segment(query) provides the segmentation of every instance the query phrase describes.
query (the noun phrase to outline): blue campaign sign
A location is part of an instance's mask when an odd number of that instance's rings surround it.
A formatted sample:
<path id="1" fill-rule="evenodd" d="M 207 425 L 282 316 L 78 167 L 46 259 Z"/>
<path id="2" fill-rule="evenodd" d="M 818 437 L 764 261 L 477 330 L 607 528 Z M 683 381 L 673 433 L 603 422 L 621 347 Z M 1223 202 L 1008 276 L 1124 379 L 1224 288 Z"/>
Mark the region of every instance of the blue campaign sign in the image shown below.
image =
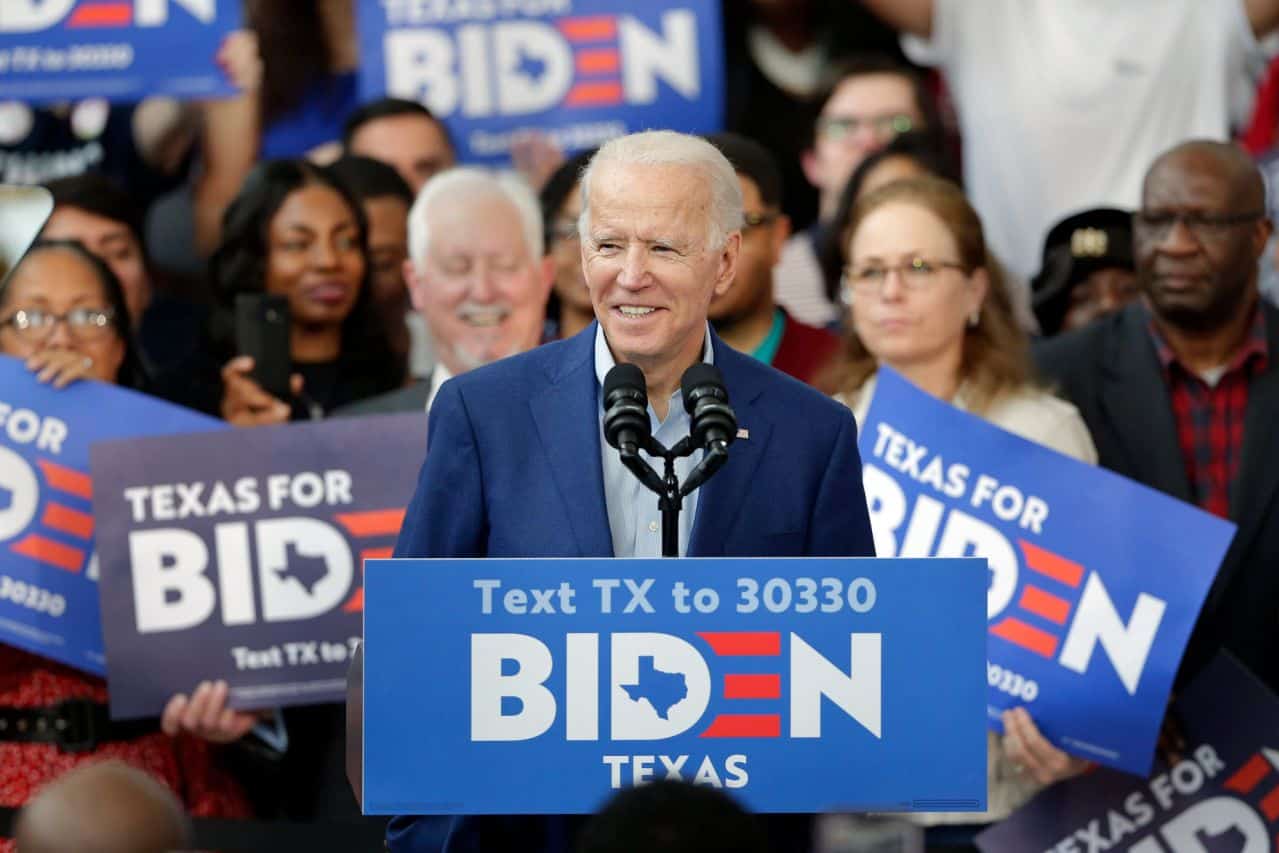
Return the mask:
<path id="1" fill-rule="evenodd" d="M 977 846 L 985 853 L 1020 853 L 1031 850 L 1058 853 L 1123 850 L 1133 853 L 1274 853 L 1279 844 L 1279 700 L 1231 656 L 1222 653 L 1191 684 L 1174 705 L 1186 742 L 1174 764 L 1160 763 L 1152 775 L 1143 781 L 1114 771 L 1101 770 L 1047 789 L 1008 819 L 977 836 Z"/>
<path id="2" fill-rule="evenodd" d="M 362 561 L 390 555 L 415 485 L 417 466 L 426 448 L 424 412 L 226 431 L 215 434 L 100 443 L 93 447 L 94 505 L 99 527 L 103 619 L 112 716 L 122 718 L 157 715 L 173 692 L 189 692 L 200 679 L 227 680 L 230 706 L 243 709 L 342 701 L 350 653 L 358 642 L 364 601 Z"/>
<path id="3" fill-rule="evenodd" d="M 185 98 L 225 97 L 235 92 L 214 59 L 226 35 L 241 26 L 241 0 L 3 0 L 0 4 L 0 97 L 38 103 L 87 98 L 105 98 L 115 101 L 136 101 L 152 94 Z"/>
<path id="4" fill-rule="evenodd" d="M 37 381 L 19 360 L 0 355 L 0 509 L 0 641 L 100 676 L 106 672 L 99 614 L 99 564 L 94 557 L 97 520 L 93 514 L 89 456 L 92 442 L 119 437 L 221 429 L 221 422 L 137 393 L 96 382 L 80 381 L 60 391 Z"/>
<path id="5" fill-rule="evenodd" d="M 765 812 L 982 810 L 986 800 L 984 564 L 976 560 L 811 559 L 553 560 L 378 560 L 366 566 L 363 805 L 369 814 L 559 814 L 592 812 L 616 789 L 656 779 L 679 779 L 728 789 L 751 809 Z"/>
<path id="6" fill-rule="evenodd" d="M 982 556 L 989 561 L 989 712 L 992 729 L 1001 730 L 999 712 L 1024 705 L 1048 739 L 1068 752 L 1143 776 L 1148 770 L 1173 678 L 1203 600 L 1234 534 L 1234 525 L 1110 472 L 1074 460 L 995 427 L 934 398 L 884 368 L 860 437 L 865 489 L 879 556 Z"/>
<path id="7" fill-rule="evenodd" d="M 629 132 L 659 127 L 700 134 L 721 129 L 724 77 L 719 0 L 512 0 L 458 3 L 429 0 L 387 0 L 359 4 L 363 95 L 370 98 L 388 94 L 420 101 L 447 122 L 464 161 L 506 161 L 517 132 L 529 129 L 544 131 L 566 151 L 584 149 Z"/>

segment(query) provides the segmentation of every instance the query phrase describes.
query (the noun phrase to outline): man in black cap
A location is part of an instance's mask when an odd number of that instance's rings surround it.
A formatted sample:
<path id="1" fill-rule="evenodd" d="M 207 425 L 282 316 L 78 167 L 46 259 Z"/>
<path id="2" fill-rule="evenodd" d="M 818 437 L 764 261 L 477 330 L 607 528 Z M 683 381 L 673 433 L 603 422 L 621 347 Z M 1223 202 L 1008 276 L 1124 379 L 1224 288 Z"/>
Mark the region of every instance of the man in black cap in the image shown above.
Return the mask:
<path id="1" fill-rule="evenodd" d="M 1132 250 L 1132 213 L 1112 208 L 1096 208 L 1074 214 L 1058 222 L 1049 232 L 1045 241 L 1041 269 L 1032 282 L 1033 305 L 1042 333 L 1046 337 L 1081 327 L 1106 314 L 1120 309 L 1139 295 Z"/>

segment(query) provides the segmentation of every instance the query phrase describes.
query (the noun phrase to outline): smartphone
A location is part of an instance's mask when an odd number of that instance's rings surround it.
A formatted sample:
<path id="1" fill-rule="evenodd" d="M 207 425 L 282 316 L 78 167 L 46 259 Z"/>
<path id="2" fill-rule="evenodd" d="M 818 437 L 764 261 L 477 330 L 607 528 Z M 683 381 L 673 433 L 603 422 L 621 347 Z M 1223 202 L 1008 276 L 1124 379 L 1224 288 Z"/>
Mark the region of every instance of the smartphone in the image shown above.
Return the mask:
<path id="1" fill-rule="evenodd" d="M 290 349 L 290 318 L 287 298 L 276 294 L 256 293 L 237 294 L 235 306 L 235 334 L 238 353 L 254 358 L 254 367 L 251 376 L 264 390 L 281 400 L 291 400 L 290 379 L 292 368 Z"/>

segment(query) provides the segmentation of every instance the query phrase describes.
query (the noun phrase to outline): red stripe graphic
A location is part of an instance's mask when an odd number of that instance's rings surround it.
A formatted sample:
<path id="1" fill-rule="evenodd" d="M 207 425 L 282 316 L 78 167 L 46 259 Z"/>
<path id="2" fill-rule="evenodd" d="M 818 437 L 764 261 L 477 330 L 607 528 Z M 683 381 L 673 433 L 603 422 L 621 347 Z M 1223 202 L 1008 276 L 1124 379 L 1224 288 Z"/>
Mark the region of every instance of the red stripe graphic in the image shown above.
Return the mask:
<path id="1" fill-rule="evenodd" d="M 1070 612 L 1071 602 L 1028 584 L 1024 587 L 1019 604 L 1020 608 L 1057 624 L 1064 625 Z"/>
<path id="2" fill-rule="evenodd" d="M 585 17 L 562 18 L 557 25 L 560 31 L 570 42 L 584 42 L 614 40 L 617 35 L 615 16 L 584 16 Z"/>
<path id="3" fill-rule="evenodd" d="M 576 53 L 575 58 L 575 70 L 580 75 L 616 73 L 620 70 L 620 56 L 618 50 L 608 49 L 595 49 L 593 50 L 583 50 Z"/>
<path id="4" fill-rule="evenodd" d="M 1270 771 L 1271 767 L 1261 754 L 1255 755 L 1227 780 L 1224 785 L 1226 789 L 1242 795 L 1248 795 Z"/>
<path id="5" fill-rule="evenodd" d="M 21 555 L 73 573 L 79 573 L 85 558 L 84 552 L 76 548 L 68 546 L 35 534 L 29 534 L 12 546 L 12 551 Z"/>
<path id="6" fill-rule="evenodd" d="M 87 27 L 109 27 L 128 26 L 132 20 L 132 9 L 130 3 L 116 3 L 100 3 L 80 6 L 67 22 L 67 26 L 72 28 Z"/>
<path id="7" fill-rule="evenodd" d="M 743 715 L 725 714 L 717 716 L 709 727 L 700 736 L 706 738 L 730 738 L 747 737 L 780 738 L 781 724 L 780 715 Z"/>
<path id="8" fill-rule="evenodd" d="M 91 515 L 54 502 L 48 502 L 41 519 L 42 526 L 85 540 L 91 539 L 93 532 L 93 519 Z"/>
<path id="9" fill-rule="evenodd" d="M 611 82 L 607 83 L 579 83 L 570 90 L 564 103 L 568 106 L 582 106 L 613 105 L 622 103 L 622 88 L 620 83 Z"/>
<path id="10" fill-rule="evenodd" d="M 360 552 L 360 559 L 362 565 L 365 560 L 374 559 L 388 558 L 392 557 L 394 549 L 388 546 L 388 547 L 371 548 L 365 549 Z"/>
<path id="11" fill-rule="evenodd" d="M 361 586 L 348 600 L 342 607 L 343 612 L 351 613 L 354 612 L 362 612 L 364 608 L 364 590 Z"/>
<path id="12" fill-rule="evenodd" d="M 990 633 L 1001 638 L 1048 658 L 1052 658 L 1058 645 L 1058 638 L 1015 618 L 1008 617 L 998 623 L 990 629 Z"/>
<path id="13" fill-rule="evenodd" d="M 699 632 L 698 636 L 708 643 L 717 656 L 775 656 L 781 653 L 780 633 L 776 632 Z"/>
<path id="14" fill-rule="evenodd" d="M 724 689 L 724 695 L 726 699 L 779 699 L 781 695 L 781 677 L 777 674 L 729 674 L 725 676 Z"/>
<path id="15" fill-rule="evenodd" d="M 85 474 L 47 460 L 40 459 L 37 463 L 41 470 L 48 485 L 52 488 L 86 500 L 91 500 L 92 494 L 92 483 L 90 477 Z"/>
<path id="16" fill-rule="evenodd" d="M 338 514 L 335 519 L 353 536 L 364 537 L 398 534 L 407 511 L 402 508 Z"/>
<path id="17" fill-rule="evenodd" d="M 1279 787 L 1276 787 L 1264 796 L 1260 804 L 1261 809 L 1268 822 L 1274 822 L 1279 816 Z"/>
<path id="18" fill-rule="evenodd" d="M 1083 578 L 1084 570 L 1082 566 L 1053 553 L 1038 547 L 1024 540 L 1017 541 L 1024 554 L 1029 568 L 1070 587 L 1078 587 Z"/>

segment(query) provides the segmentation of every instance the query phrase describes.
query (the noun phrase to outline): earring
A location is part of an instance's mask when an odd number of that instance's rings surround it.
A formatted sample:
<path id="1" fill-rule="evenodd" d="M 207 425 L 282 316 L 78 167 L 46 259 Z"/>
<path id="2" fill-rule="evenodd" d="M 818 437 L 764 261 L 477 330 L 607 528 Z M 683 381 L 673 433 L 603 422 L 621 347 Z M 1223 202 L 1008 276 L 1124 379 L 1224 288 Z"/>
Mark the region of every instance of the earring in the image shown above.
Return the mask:
<path id="1" fill-rule="evenodd" d="M 968 318 L 968 326 L 974 328 L 978 326 L 980 321 L 980 308 L 975 308 Z"/>

